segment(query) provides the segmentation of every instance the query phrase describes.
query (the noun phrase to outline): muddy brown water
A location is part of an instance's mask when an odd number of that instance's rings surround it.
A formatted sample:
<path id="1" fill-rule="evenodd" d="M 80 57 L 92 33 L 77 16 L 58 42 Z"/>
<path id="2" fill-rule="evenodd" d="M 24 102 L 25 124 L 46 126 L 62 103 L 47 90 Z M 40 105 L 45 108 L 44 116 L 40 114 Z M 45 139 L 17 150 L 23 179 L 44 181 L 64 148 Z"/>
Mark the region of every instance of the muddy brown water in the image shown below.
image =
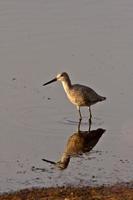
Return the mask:
<path id="1" fill-rule="evenodd" d="M 133 95 L 132 89 L 133 87 L 133 28 L 132 24 L 133 20 L 133 1 L 129 0 L 105 1 L 101 0 L 97 1 L 93 0 L 77 0 L 67 1 L 53 0 L 47 1 L 37 0 L 1 0 L 0 3 L 0 192 L 4 192 L 14 190 L 35 186 L 52 186 L 68 184 L 77 185 L 95 185 L 110 184 L 118 182 L 127 182 L 133 180 L 133 111 L 132 107 Z M 44 88 L 41 84 L 52 79 L 58 73 L 63 71 L 68 72 L 73 83 L 81 83 L 89 86 L 93 88 L 100 94 L 107 97 L 107 101 L 94 105 L 92 109 L 93 117 L 92 129 L 102 128 L 107 130 L 106 131 L 91 152 L 78 157 L 72 158 L 67 169 L 62 172 L 50 164 L 42 161 L 43 158 L 55 161 L 59 160 L 69 137 L 77 130 L 78 114 L 76 109 L 67 99 L 60 83 L 54 83 Z M 82 111 L 84 117 L 81 127 L 84 131 L 88 129 L 87 120 L 88 112 L 84 107 Z"/>

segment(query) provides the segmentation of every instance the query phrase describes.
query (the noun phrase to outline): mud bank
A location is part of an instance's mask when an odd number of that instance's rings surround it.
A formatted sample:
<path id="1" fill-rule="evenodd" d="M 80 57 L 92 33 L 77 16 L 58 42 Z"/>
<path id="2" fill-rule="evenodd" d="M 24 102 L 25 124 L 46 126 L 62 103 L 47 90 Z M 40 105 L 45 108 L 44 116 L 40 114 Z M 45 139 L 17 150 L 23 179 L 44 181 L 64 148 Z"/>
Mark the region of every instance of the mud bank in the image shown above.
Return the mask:
<path id="1" fill-rule="evenodd" d="M 89 186 L 85 187 L 59 187 L 53 188 L 55 187 L 47 188 L 36 188 L 26 189 L 19 191 L 11 193 L 5 194 L 1 194 L 0 196 L 0 200 L 133 200 L 133 189 L 132 185 L 126 185 L 116 184 L 118 185 L 110 186 L 90 187 Z"/>

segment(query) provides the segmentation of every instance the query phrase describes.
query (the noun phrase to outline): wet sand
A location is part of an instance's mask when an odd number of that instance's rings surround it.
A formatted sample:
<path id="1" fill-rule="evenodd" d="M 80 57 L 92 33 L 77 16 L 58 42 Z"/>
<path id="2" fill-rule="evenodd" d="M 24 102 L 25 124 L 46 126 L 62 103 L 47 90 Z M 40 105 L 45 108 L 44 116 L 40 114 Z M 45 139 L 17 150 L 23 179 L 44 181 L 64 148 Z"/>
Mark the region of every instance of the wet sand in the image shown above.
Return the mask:
<path id="1" fill-rule="evenodd" d="M 31 189 L 27 189 L 16 192 L 9 194 L 4 194 L 0 196 L 0 200 L 133 200 L 133 187 L 126 186 L 120 185 L 122 184 L 119 184 L 112 186 L 88 187 L 59 187 L 53 188 L 55 187 L 45 188 L 40 188 L 36 189 L 36 188 Z"/>

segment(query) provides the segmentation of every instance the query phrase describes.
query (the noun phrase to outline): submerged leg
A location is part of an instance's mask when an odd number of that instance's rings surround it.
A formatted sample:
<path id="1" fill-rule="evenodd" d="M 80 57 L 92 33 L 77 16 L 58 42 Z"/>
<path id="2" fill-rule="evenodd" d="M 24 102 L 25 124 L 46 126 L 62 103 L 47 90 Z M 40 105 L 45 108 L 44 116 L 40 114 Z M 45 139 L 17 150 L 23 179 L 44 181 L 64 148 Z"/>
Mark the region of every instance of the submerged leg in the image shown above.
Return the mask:
<path id="1" fill-rule="evenodd" d="M 89 121 L 89 133 L 91 129 L 92 119 L 92 115 L 90 105 L 89 107 L 89 114 L 90 112 Z"/>
<path id="2" fill-rule="evenodd" d="M 81 119 L 79 119 L 78 126 L 78 132 L 80 132 Z"/>

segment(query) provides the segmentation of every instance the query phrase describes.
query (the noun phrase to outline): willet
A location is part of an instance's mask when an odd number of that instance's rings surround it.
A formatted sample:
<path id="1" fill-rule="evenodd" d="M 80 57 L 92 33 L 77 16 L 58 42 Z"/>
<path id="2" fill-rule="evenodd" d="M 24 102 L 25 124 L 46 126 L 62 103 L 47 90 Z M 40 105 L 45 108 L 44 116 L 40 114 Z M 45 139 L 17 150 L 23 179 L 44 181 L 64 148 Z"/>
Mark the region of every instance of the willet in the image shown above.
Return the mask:
<path id="1" fill-rule="evenodd" d="M 98 128 L 100 129 L 89 131 L 85 131 L 77 132 L 71 135 L 69 138 L 66 146 L 59 161 L 57 162 L 45 159 L 41 159 L 46 162 L 47 162 L 56 166 L 60 169 L 65 169 L 67 168 L 71 158 L 73 157 L 77 157 L 86 153 L 90 152 L 98 142 L 100 138 L 102 135 L 106 130 L 104 129 Z"/>
<path id="2" fill-rule="evenodd" d="M 50 81 L 42 85 L 45 86 L 55 81 L 61 81 L 68 98 L 75 106 L 76 104 L 77 109 L 79 113 L 79 119 L 81 122 L 82 118 L 81 112 L 79 108 L 85 106 L 89 108 L 90 117 L 89 118 L 89 124 L 91 124 L 92 115 L 91 110 L 91 105 L 96 104 L 98 102 L 104 101 L 106 98 L 106 97 L 101 96 L 97 94 L 94 90 L 89 87 L 83 85 L 77 84 L 71 84 L 71 81 L 67 73 L 66 72 L 62 72 L 64 73 L 59 74 L 53 79 Z"/>

